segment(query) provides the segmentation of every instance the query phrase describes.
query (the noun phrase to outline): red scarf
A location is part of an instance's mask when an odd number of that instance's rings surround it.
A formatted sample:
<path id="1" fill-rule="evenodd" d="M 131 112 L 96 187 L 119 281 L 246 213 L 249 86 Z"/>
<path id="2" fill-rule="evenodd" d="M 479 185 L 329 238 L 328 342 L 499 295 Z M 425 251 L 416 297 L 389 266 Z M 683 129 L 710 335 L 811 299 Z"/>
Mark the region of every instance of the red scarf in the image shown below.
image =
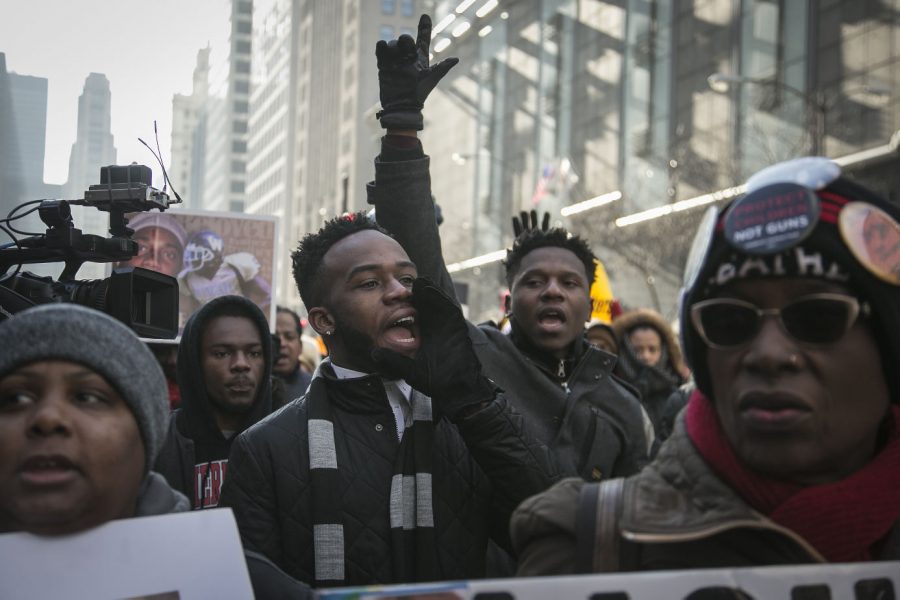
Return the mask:
<path id="1" fill-rule="evenodd" d="M 691 396 L 686 413 L 687 433 L 700 454 L 715 472 L 748 504 L 774 521 L 798 534 L 815 548 L 830 562 L 852 562 L 872 560 L 879 543 L 900 519 L 900 406 L 891 406 L 893 418 L 887 442 L 870 463 L 844 480 L 808 487 L 771 480 L 753 472 L 740 463 L 725 436 L 711 402 L 698 390 Z"/>

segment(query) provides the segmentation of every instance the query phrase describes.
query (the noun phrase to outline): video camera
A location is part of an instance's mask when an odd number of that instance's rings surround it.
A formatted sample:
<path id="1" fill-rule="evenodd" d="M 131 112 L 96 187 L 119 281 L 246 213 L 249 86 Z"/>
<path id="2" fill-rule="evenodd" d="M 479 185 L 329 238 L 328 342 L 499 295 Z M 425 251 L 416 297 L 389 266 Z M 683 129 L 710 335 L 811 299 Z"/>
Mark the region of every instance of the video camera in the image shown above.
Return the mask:
<path id="1" fill-rule="evenodd" d="M 168 194 L 152 187 L 152 171 L 148 166 L 134 164 L 125 166 L 107 166 L 101 168 L 100 184 L 91 185 L 81 200 L 38 200 L 26 202 L 14 208 L 0 224 L 13 241 L 0 246 L 0 280 L 0 321 L 33 305 L 51 302 L 73 302 L 105 312 L 129 326 L 142 338 L 175 338 L 178 328 L 178 286 L 176 278 L 154 271 L 133 267 L 115 268 L 108 279 L 77 281 L 75 275 L 84 262 L 109 262 L 128 261 L 138 253 L 138 244 L 130 238 L 134 231 L 127 227 L 126 213 L 168 209 L 171 202 Z M 84 233 L 74 226 L 70 205 L 90 206 L 109 214 L 109 238 Z M 44 234 L 30 235 L 12 227 L 11 222 L 35 211 L 48 228 Z M 20 271 L 23 264 L 51 263 L 63 262 L 66 266 L 57 280 Z M 11 231 L 30 236 L 17 240 Z M 25 207 L 36 204 L 35 208 L 22 212 Z"/>

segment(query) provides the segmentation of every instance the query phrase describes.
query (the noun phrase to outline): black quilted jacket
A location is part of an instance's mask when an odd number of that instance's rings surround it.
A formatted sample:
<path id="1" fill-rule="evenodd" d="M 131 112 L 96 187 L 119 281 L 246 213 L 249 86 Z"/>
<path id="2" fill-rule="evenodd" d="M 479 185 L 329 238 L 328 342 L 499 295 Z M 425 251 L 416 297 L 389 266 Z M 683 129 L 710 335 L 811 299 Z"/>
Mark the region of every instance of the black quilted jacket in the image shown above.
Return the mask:
<path id="1" fill-rule="evenodd" d="M 474 578 L 484 574 L 486 545 L 489 537 L 509 548 L 508 527 L 511 511 L 526 497 L 547 488 L 555 477 L 544 447 L 538 444 L 527 445 L 521 434 L 521 417 L 510 411 L 502 394 L 486 408 L 454 424 L 436 413 L 433 465 L 433 496 L 439 579 Z M 245 548 L 264 554 L 290 575 L 306 583 L 314 581 L 312 500 L 308 463 L 307 408 L 304 398 L 300 398 L 241 434 L 231 450 L 228 476 L 219 505 L 233 508 Z M 393 415 L 380 379 L 376 376 L 347 380 L 336 380 L 329 365 L 322 365 L 318 376 L 326 377 L 326 389 L 332 405 L 344 517 L 347 584 L 398 583 L 393 581 L 390 546 L 389 502 L 393 463 L 398 448 Z"/>

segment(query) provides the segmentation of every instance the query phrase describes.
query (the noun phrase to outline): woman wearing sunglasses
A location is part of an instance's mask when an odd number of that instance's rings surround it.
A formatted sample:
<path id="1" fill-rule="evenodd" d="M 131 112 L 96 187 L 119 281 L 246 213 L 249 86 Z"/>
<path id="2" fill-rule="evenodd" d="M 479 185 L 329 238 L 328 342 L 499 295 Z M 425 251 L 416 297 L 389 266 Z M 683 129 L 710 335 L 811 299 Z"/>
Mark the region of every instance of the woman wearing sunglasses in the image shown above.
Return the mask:
<path id="1" fill-rule="evenodd" d="M 568 479 L 522 504 L 513 516 L 512 533 L 522 575 L 723 567 L 900 559 L 900 223 L 900 209 L 841 176 L 838 166 L 826 159 L 812 158 L 783 163 L 760 172 L 747 183 L 747 193 L 719 212 L 711 209 L 700 228 L 687 265 L 681 308 L 683 344 L 698 386 L 655 461 L 634 477 L 594 484 Z"/>

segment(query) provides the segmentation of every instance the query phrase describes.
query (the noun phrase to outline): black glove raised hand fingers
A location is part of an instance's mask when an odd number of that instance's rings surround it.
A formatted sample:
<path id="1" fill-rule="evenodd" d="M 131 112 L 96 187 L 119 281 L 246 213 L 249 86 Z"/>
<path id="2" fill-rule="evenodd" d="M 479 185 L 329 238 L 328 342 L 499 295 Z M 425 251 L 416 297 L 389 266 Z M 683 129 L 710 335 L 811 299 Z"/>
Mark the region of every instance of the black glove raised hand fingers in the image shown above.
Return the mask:
<path id="1" fill-rule="evenodd" d="M 387 68 L 391 60 L 391 53 L 386 40 L 379 40 L 376 44 L 376 48 L 375 52 L 377 61 L 377 66 L 379 70 Z"/>
<path id="2" fill-rule="evenodd" d="M 417 54 L 417 49 L 416 42 L 407 34 L 402 34 L 396 41 L 399 60 L 405 65 L 414 63 L 420 58 Z"/>
<path id="3" fill-rule="evenodd" d="M 422 14 L 418 26 L 418 32 L 416 42 L 416 46 L 420 55 L 425 58 L 425 65 L 428 65 L 430 49 L 430 45 L 432 34 L 432 23 L 431 18 L 426 14 Z"/>
<path id="4" fill-rule="evenodd" d="M 427 97 L 440 80 L 459 61 L 454 58 L 445 59 L 436 65 L 430 66 L 429 52 L 432 30 L 431 19 L 426 15 L 421 16 L 416 40 L 405 34 L 398 39 L 385 43 L 379 41 L 376 45 L 376 52 L 379 74 L 379 89 L 382 109 L 377 115 L 383 128 L 401 130 L 421 130 L 423 126 L 422 108 Z"/>
<path id="5" fill-rule="evenodd" d="M 432 75 L 431 79 L 433 80 L 435 84 L 446 75 L 449 70 L 459 62 L 459 59 L 455 57 L 450 57 L 431 67 L 430 68 Z"/>

